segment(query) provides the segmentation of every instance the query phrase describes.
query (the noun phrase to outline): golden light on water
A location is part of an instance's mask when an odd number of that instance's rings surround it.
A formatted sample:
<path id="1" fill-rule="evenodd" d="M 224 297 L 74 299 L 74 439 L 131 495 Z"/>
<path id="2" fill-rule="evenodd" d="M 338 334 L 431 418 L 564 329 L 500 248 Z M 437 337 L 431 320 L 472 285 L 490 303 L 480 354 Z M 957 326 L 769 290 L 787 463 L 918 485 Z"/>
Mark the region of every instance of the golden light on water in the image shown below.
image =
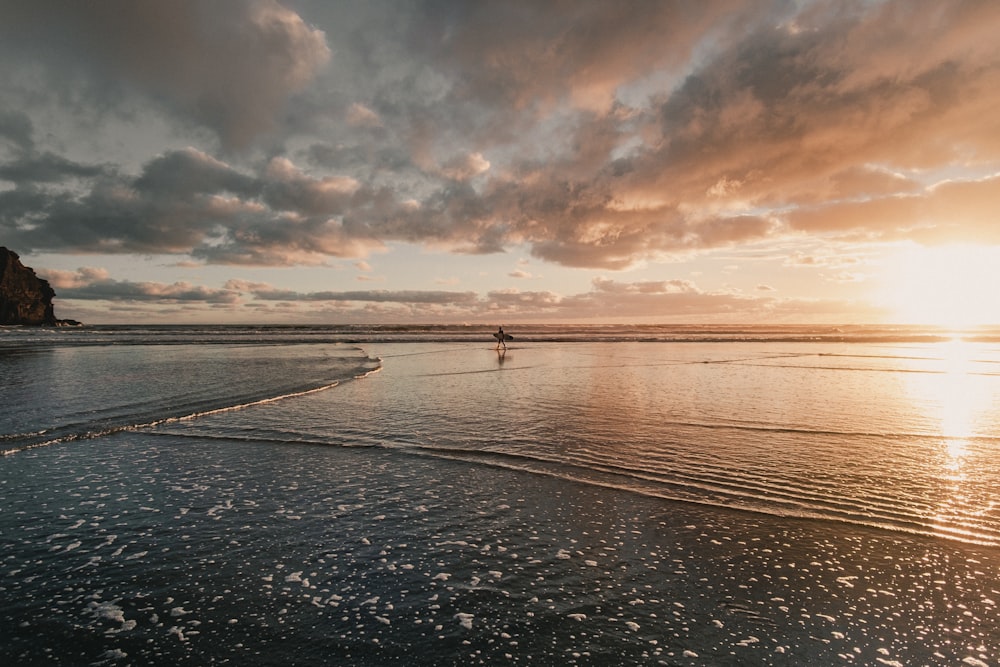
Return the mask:
<path id="1" fill-rule="evenodd" d="M 938 346 L 942 373 L 931 385 L 934 394 L 927 403 L 932 411 L 931 417 L 939 423 L 939 432 L 946 442 L 947 468 L 954 473 L 959 473 L 963 467 L 970 439 L 982 434 L 985 427 L 985 420 L 993 401 L 992 393 L 984 386 L 981 364 L 976 358 L 977 346 L 957 338 Z"/>
<path id="2" fill-rule="evenodd" d="M 965 440 L 975 435 L 979 418 L 988 405 L 982 405 L 985 398 L 984 393 L 976 391 L 974 351 L 974 346 L 959 339 L 940 345 L 944 372 L 941 378 L 938 401 L 940 408 L 939 414 L 941 435 L 949 439 L 954 444 L 948 446 L 951 453 L 960 454 L 965 452 Z"/>
<path id="3" fill-rule="evenodd" d="M 942 483 L 933 516 L 933 524 L 943 535 L 964 530 L 971 518 L 987 511 L 976 491 L 972 440 L 988 430 L 987 419 L 994 398 L 981 367 L 983 362 L 977 359 L 977 346 L 957 338 L 937 346 L 936 350 L 940 373 L 924 377 L 920 384 L 926 392 L 921 403 L 926 409 L 930 427 L 938 431 L 941 437 L 938 476 Z"/>

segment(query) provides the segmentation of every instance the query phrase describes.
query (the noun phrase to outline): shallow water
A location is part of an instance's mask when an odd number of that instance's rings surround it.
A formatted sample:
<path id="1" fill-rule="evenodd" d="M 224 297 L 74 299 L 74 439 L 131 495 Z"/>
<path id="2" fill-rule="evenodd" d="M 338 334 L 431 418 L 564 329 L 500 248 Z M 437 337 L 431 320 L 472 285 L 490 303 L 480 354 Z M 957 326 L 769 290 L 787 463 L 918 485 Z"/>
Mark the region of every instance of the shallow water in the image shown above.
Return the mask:
<path id="1" fill-rule="evenodd" d="M 54 346 L 0 355 L 8 411 L 1 416 L 9 455 L 0 459 L 0 591 L 3 595 L 1 657 L 5 664 L 508 664 L 900 664 L 997 664 L 1000 641 L 1000 514 L 996 505 L 998 352 L 992 343 L 886 342 L 517 342 L 502 356 L 479 341 L 322 343 L 313 332 L 294 341 L 260 343 Z M 48 378 L 58 379 L 61 391 L 47 399 Z"/>
<path id="2" fill-rule="evenodd" d="M 383 423 L 371 444 L 410 448 L 437 456 L 524 470 L 688 502 L 873 526 L 997 546 L 1000 542 L 1000 512 L 995 491 L 1000 481 L 997 351 L 984 346 L 924 345 L 892 348 L 818 343 L 578 344 L 512 348 L 501 359 L 487 350 L 414 345 L 374 347 L 392 371 L 363 384 L 358 410 L 372 409 Z M 312 430 L 304 414 L 300 428 Z"/>

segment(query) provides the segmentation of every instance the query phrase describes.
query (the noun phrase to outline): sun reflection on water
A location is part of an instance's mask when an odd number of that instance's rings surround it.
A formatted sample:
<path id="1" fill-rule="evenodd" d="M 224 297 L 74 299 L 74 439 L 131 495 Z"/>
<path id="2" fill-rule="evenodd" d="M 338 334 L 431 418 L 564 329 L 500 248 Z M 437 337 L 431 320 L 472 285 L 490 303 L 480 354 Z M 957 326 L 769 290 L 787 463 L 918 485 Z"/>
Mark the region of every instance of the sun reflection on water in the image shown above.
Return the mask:
<path id="1" fill-rule="evenodd" d="M 973 440 L 984 433 L 993 393 L 984 390 L 981 369 L 976 357 L 977 346 L 957 338 L 939 345 L 936 357 L 939 364 L 930 382 L 921 382 L 926 392 L 923 399 L 929 426 L 937 431 L 941 438 L 938 476 L 942 483 L 932 518 L 934 526 L 944 534 L 959 530 L 974 516 L 982 512 L 975 497 L 975 473 L 971 459 L 974 446 Z"/>
<path id="2" fill-rule="evenodd" d="M 972 356 L 974 346 L 960 339 L 954 339 L 941 345 L 943 374 L 940 378 L 938 398 L 940 429 L 946 445 L 946 469 L 951 473 L 950 478 L 957 481 L 964 478 L 964 466 L 970 438 L 975 436 L 979 418 L 986 406 L 981 405 L 983 394 L 975 390 L 975 384 L 972 380 L 975 363 Z"/>

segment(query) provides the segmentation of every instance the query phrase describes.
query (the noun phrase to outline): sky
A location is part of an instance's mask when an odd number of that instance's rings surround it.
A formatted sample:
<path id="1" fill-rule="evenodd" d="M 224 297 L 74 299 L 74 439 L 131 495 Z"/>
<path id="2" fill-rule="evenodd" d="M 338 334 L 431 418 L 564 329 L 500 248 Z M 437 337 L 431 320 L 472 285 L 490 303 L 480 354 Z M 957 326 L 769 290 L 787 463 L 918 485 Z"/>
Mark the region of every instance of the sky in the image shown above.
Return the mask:
<path id="1" fill-rule="evenodd" d="M 89 323 L 515 323 L 519 322 L 808 323 L 916 323 L 958 327 L 1000 322 L 1000 2 L 925 0 L 475 1 L 270 1 L 0 0 L 0 241 L 54 286 L 56 315 Z"/>

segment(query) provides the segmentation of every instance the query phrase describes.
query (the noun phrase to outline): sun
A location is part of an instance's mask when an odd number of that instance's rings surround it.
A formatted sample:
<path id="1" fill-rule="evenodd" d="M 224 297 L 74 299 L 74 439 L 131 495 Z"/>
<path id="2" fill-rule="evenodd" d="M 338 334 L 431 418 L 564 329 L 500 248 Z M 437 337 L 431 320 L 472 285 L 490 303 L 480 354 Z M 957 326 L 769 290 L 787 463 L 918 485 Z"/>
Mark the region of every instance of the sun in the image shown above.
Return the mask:
<path id="1" fill-rule="evenodd" d="M 961 329 L 983 325 L 1000 324 L 1000 247 L 959 244 L 928 247 L 909 244 L 888 257 L 882 282 L 883 286 L 876 295 L 876 301 L 890 312 L 890 318 L 894 323 L 930 325 L 953 329 Z"/>

